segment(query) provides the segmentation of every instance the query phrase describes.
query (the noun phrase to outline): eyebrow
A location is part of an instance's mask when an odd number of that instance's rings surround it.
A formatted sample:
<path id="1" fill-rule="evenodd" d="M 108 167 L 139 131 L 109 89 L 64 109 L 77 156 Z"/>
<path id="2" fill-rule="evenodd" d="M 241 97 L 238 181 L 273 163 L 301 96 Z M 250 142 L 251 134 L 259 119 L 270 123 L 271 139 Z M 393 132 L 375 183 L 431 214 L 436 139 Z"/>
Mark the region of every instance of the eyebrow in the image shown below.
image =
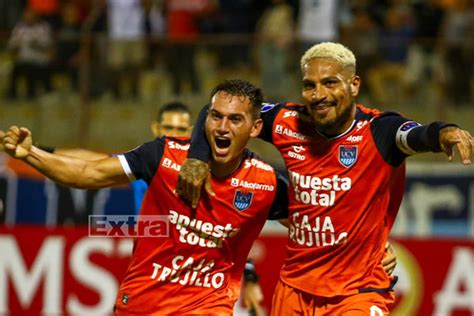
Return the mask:
<path id="1" fill-rule="evenodd" d="M 218 114 L 222 116 L 226 116 L 230 118 L 237 117 L 244 117 L 245 115 L 241 113 L 231 113 L 227 115 L 224 114 L 214 109 L 210 109 L 209 112 L 210 113 Z"/>

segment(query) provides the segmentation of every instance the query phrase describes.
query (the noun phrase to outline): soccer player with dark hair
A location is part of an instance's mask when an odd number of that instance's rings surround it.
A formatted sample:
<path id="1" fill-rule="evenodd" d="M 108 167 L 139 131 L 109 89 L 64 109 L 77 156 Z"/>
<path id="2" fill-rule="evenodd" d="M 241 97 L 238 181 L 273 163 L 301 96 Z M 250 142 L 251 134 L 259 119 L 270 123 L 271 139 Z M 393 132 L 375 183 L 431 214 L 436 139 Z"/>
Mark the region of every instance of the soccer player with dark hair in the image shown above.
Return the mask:
<path id="1" fill-rule="evenodd" d="M 202 199 L 195 211 L 176 196 L 174 192 L 180 167 L 187 155 L 190 139 L 167 137 L 158 138 L 124 154 L 97 160 L 85 160 L 46 152 L 32 145 L 32 137 L 29 129 L 12 126 L 6 133 L 3 141 L 6 152 L 15 158 L 21 159 L 56 182 L 79 188 L 99 188 L 128 182 L 137 178 L 144 179 L 149 185 L 140 215 L 166 215 L 170 224 L 169 236 L 165 238 L 136 238 L 131 263 L 120 287 L 115 306 L 116 315 L 145 314 L 149 315 L 180 314 L 209 314 L 230 315 L 233 311 L 233 306 L 239 295 L 241 277 L 250 247 L 268 218 L 274 219 L 287 217 L 286 182 L 271 167 L 245 148 L 248 141 L 260 133 L 262 125 L 259 112 L 263 96 L 261 90 L 247 82 L 239 80 L 231 80 L 218 85 L 212 92 L 209 113 L 206 118 L 205 127 L 206 136 L 211 148 L 212 156 L 210 161 L 211 185 L 215 187 L 215 195 Z"/>
<path id="2" fill-rule="evenodd" d="M 349 49 L 338 43 L 320 43 L 309 49 L 301 58 L 303 103 L 263 104 L 261 111 L 263 126 L 260 137 L 276 146 L 283 157 L 290 177 L 289 203 L 289 234 L 286 257 L 274 295 L 272 315 L 386 315 L 393 300 L 394 277 L 387 274 L 380 263 L 385 251 L 385 245 L 400 205 L 404 190 L 406 157 L 423 152 L 445 152 L 452 161 L 453 147 L 457 148 L 463 164 L 469 164 L 472 156 L 473 138 L 469 133 L 452 124 L 436 121 L 425 126 L 397 114 L 368 108 L 355 102 L 362 81 L 356 74 L 356 58 Z M 194 190 L 193 185 L 204 182 L 208 168 L 205 162 L 189 158 L 182 168 L 177 191 L 195 204 L 199 197 L 200 190 Z M 202 137 L 193 137 L 190 157 L 208 161 L 207 144 Z M 202 124 L 197 121 L 194 133 L 199 136 Z"/>

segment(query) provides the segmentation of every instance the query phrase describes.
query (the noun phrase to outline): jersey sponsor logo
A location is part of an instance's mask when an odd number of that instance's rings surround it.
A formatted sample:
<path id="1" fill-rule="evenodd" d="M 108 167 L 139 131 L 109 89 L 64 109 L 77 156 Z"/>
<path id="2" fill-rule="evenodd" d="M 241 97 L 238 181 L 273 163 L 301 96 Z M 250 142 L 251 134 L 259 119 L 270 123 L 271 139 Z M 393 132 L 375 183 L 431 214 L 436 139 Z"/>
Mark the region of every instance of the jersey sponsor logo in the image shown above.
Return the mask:
<path id="1" fill-rule="evenodd" d="M 262 113 L 268 112 L 269 111 L 274 108 L 277 104 L 267 103 L 262 103 L 262 105 L 260 111 Z"/>
<path id="2" fill-rule="evenodd" d="M 203 221 L 196 218 L 191 218 L 187 215 L 181 214 L 174 210 L 169 210 L 169 217 L 170 223 L 176 225 L 176 230 L 178 230 L 180 235 L 178 241 L 185 244 L 196 245 L 205 248 L 222 248 L 223 242 L 227 238 L 234 237 L 239 232 L 239 228 L 232 227 L 232 224 L 228 223 L 224 225 L 216 225 L 210 222 Z"/>
<path id="3" fill-rule="evenodd" d="M 356 128 L 358 130 L 359 130 L 363 128 L 364 126 L 368 124 L 368 121 L 359 121 L 358 123 L 357 121 Z"/>
<path id="4" fill-rule="evenodd" d="M 363 136 L 361 135 L 353 135 L 349 136 L 346 140 L 349 142 L 355 143 L 356 142 L 361 142 L 363 140 Z"/>
<path id="5" fill-rule="evenodd" d="M 347 177 L 341 178 L 337 175 L 326 178 L 313 177 L 308 175 L 302 175 L 293 171 L 289 171 L 290 180 L 294 190 L 296 200 L 301 203 L 305 204 L 309 204 L 317 206 L 333 206 L 336 202 L 336 192 L 341 191 L 347 191 L 351 189 L 352 183 L 351 179 Z"/>
<path id="6" fill-rule="evenodd" d="M 260 190 L 267 191 L 274 191 L 274 187 L 275 186 L 266 184 L 251 182 L 247 182 L 246 180 L 242 180 L 237 178 L 231 178 L 231 186 L 236 187 L 242 187 L 248 189 Z"/>
<path id="7" fill-rule="evenodd" d="M 246 209 L 251 205 L 253 197 L 253 192 L 246 192 L 244 191 L 236 190 L 234 197 L 233 203 L 237 210 L 242 211 Z"/>
<path id="8" fill-rule="evenodd" d="M 312 220 L 306 215 L 302 215 L 298 212 L 295 212 L 290 218 L 289 235 L 289 239 L 300 245 L 308 247 L 320 247 L 338 245 L 347 242 L 348 234 L 347 232 L 337 232 L 333 224 L 330 216 L 318 216 Z"/>
<path id="9" fill-rule="evenodd" d="M 295 146 L 291 146 L 293 147 L 293 151 L 297 153 L 299 153 L 303 151 L 307 151 L 306 150 L 302 145 L 293 145 Z"/>
<path id="10" fill-rule="evenodd" d="M 339 161 L 343 166 L 347 168 L 351 166 L 357 161 L 358 151 L 358 146 L 356 145 L 341 145 L 340 147 L 339 145 L 338 157 Z"/>
<path id="11" fill-rule="evenodd" d="M 283 118 L 295 117 L 299 117 L 299 113 L 296 111 L 285 111 L 283 115 Z"/>
<path id="12" fill-rule="evenodd" d="M 172 169 L 179 172 L 181 168 L 181 165 L 178 164 L 173 162 L 171 159 L 167 158 L 164 158 L 162 164 L 163 167 Z"/>
<path id="13" fill-rule="evenodd" d="M 278 123 L 275 127 L 275 133 L 282 135 L 286 135 L 286 136 L 300 140 L 306 140 L 306 136 L 303 135 L 299 133 L 288 128 L 284 128 L 280 125 Z"/>
<path id="14" fill-rule="evenodd" d="M 253 166 L 257 167 L 257 168 L 269 171 L 272 171 L 273 169 L 271 166 L 265 163 L 260 160 L 253 158 L 249 159 L 246 159 L 244 162 L 244 168 L 247 169 Z"/>
<path id="15" fill-rule="evenodd" d="M 173 141 L 169 141 L 168 143 L 170 148 L 172 149 L 183 150 L 188 150 L 190 146 L 190 144 L 188 144 L 182 145 Z"/>
<path id="16" fill-rule="evenodd" d="M 306 158 L 307 157 L 300 153 L 306 150 L 303 146 L 299 145 L 294 145 L 293 147 L 292 145 L 292 150 L 288 151 L 288 156 L 295 159 L 302 161 L 304 161 Z"/>
<path id="17" fill-rule="evenodd" d="M 422 125 L 417 122 L 413 121 L 407 121 L 402 124 L 399 129 L 400 131 L 405 132 L 414 128 Z"/>
<path id="18" fill-rule="evenodd" d="M 171 261 L 171 266 L 166 266 L 153 262 L 153 272 L 150 278 L 157 281 L 157 282 L 174 283 L 184 286 L 192 286 L 218 289 L 224 285 L 225 275 L 221 272 L 214 272 L 213 269 L 215 265 L 214 260 L 200 259 L 202 260 L 196 260 L 192 257 L 187 257 L 180 255 L 176 255 Z"/>

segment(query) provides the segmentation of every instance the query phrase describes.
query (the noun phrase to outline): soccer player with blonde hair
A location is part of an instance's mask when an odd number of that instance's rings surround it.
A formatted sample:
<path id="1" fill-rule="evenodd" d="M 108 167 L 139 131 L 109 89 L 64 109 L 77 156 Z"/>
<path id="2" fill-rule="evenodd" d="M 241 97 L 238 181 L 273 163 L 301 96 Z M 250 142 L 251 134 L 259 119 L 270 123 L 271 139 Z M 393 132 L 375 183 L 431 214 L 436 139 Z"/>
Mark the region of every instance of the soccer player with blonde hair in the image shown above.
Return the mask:
<path id="1" fill-rule="evenodd" d="M 444 152 L 453 160 L 453 148 L 457 149 L 463 164 L 469 164 L 473 153 L 473 137 L 452 123 L 436 122 L 424 125 L 392 112 L 383 112 L 355 102 L 362 81 L 356 73 L 356 58 L 348 48 L 338 43 L 325 42 L 312 46 L 301 58 L 303 104 L 290 103 L 264 104 L 261 111 L 263 126 L 260 137 L 274 145 L 282 155 L 290 178 L 289 231 L 287 253 L 273 298 L 272 315 L 387 315 L 394 300 L 392 289 L 397 279 L 384 271 L 381 261 L 385 253 L 385 245 L 399 208 L 404 191 L 406 158 L 422 152 Z M 177 190 L 194 204 L 199 197 L 200 190 L 189 189 L 188 185 L 203 183 L 206 176 L 205 168 L 208 157 L 208 150 L 201 137 L 193 137 L 190 157 L 183 166 Z M 202 122 L 196 122 L 195 131 L 201 129 Z"/>

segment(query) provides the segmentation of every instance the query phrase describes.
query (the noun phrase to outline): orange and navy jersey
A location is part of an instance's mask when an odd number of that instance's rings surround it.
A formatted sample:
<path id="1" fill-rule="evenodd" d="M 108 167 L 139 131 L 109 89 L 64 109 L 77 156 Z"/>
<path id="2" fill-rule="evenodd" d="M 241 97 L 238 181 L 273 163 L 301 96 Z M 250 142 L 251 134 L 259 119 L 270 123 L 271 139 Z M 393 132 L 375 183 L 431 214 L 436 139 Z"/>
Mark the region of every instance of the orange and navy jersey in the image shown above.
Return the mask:
<path id="1" fill-rule="evenodd" d="M 317 133 L 303 105 L 289 103 L 285 104 L 264 105 L 261 109 L 264 122 L 264 130 L 261 137 L 275 145 L 284 159 L 290 180 L 289 199 L 289 236 L 287 248 L 288 254 L 281 271 L 281 281 L 305 292 L 320 296 L 348 295 L 368 291 L 385 291 L 391 288 L 392 278 L 385 273 L 381 264 L 384 253 L 384 246 L 401 202 L 404 190 L 405 168 L 404 160 L 408 156 L 398 149 L 395 140 L 399 128 L 410 121 L 394 113 L 385 113 L 357 105 L 355 119 L 351 127 L 342 134 L 330 137 Z"/>
<path id="2" fill-rule="evenodd" d="M 189 140 L 182 138 L 159 138 L 119 157 L 125 171 L 131 179 L 138 178 L 144 179 L 149 185 L 139 216 L 164 215 L 169 219 L 169 236 L 160 238 L 144 237 L 135 239 L 132 260 L 118 293 L 115 308 L 117 314 L 210 314 L 232 314 L 233 306 L 239 295 L 241 279 L 248 253 L 253 242 L 258 236 L 267 218 L 286 218 L 287 212 L 279 206 L 286 204 L 284 198 L 287 188 L 277 176 L 273 168 L 247 151 L 238 169 L 226 178 L 212 178 L 211 184 L 216 196 L 203 195 L 200 200 L 197 209 L 193 210 L 174 194 L 177 183 L 178 173 L 189 149 Z"/>

